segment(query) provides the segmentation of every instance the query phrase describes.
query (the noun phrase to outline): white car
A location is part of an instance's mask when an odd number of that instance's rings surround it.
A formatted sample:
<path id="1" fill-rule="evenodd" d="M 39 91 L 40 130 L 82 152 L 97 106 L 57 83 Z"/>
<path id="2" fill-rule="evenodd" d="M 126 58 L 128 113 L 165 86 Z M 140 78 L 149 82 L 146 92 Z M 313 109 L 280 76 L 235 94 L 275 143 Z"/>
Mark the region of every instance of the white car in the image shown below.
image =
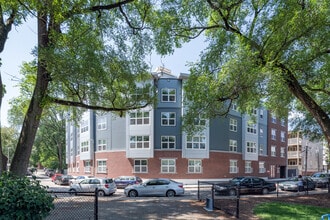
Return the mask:
<path id="1" fill-rule="evenodd" d="M 97 187 L 98 192 L 97 190 L 99 196 L 112 195 L 116 192 L 117 188 L 112 178 L 87 178 L 89 179 L 85 179 L 78 183 L 71 185 L 69 191 L 72 194 L 85 193 L 94 193 Z"/>
<path id="2" fill-rule="evenodd" d="M 143 183 L 139 184 L 131 185 L 127 186 L 124 190 L 125 195 L 129 197 L 146 196 L 162 196 L 173 197 L 179 195 L 183 195 L 184 193 L 183 183 L 180 183 L 170 179 L 162 178 L 157 178 L 155 179 L 151 179 Z"/>
<path id="3" fill-rule="evenodd" d="M 71 179 L 69 184 L 72 185 L 78 183 L 79 183 L 83 180 L 89 178 L 93 178 L 93 176 L 76 176 L 78 177 L 73 177 L 75 178 Z"/>

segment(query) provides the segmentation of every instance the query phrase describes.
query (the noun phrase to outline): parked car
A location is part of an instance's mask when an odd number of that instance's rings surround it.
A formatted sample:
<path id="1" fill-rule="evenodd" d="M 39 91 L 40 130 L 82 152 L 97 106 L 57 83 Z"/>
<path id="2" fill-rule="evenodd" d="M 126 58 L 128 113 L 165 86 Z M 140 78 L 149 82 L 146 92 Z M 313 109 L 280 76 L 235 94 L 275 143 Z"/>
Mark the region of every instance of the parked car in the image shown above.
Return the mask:
<path id="1" fill-rule="evenodd" d="M 74 177 L 74 178 L 70 180 L 70 185 L 74 184 L 79 183 L 83 180 L 89 178 L 94 178 L 94 176 L 76 176 L 78 177 Z"/>
<path id="2" fill-rule="evenodd" d="M 68 185 L 70 184 L 70 180 L 74 178 L 73 177 L 72 175 L 61 175 L 57 177 L 54 181 L 55 184 L 62 185 Z"/>
<path id="3" fill-rule="evenodd" d="M 273 182 L 266 181 L 265 179 L 258 177 L 236 177 L 226 183 L 222 183 L 214 185 L 215 193 L 218 194 L 225 195 L 234 196 L 237 194 L 237 190 L 239 189 L 239 193 L 242 194 L 253 194 L 255 193 L 268 194 L 268 193 L 276 190 L 276 184 Z"/>
<path id="4" fill-rule="evenodd" d="M 162 178 L 154 178 L 156 179 L 151 179 L 143 183 L 126 186 L 124 190 L 125 195 L 129 197 L 148 196 L 162 196 L 173 197 L 178 195 L 182 195 L 184 194 L 184 190 L 183 183 L 180 183 L 170 179 Z"/>
<path id="5" fill-rule="evenodd" d="M 56 172 L 52 169 L 46 169 L 45 171 L 45 175 L 50 177 Z"/>
<path id="6" fill-rule="evenodd" d="M 112 195 L 116 192 L 117 188 L 112 178 L 87 178 L 78 183 L 71 185 L 69 191 L 70 193 L 75 194 L 78 192 L 95 192 L 96 188 L 98 189 L 98 194 L 99 196 Z"/>
<path id="7" fill-rule="evenodd" d="M 284 181 L 279 183 L 279 187 L 281 190 L 288 191 L 298 191 L 298 176 L 290 178 L 286 181 Z M 303 180 L 304 190 L 313 190 L 316 188 L 316 184 L 315 183 L 312 179 L 311 177 L 307 176 L 302 176 Z"/>
<path id="8" fill-rule="evenodd" d="M 55 181 L 58 177 L 63 175 L 64 174 L 56 173 L 55 174 L 51 176 L 51 178 L 52 182 L 56 182 Z"/>
<path id="9" fill-rule="evenodd" d="M 329 182 L 330 174 L 326 173 L 317 172 L 319 173 L 314 173 L 311 177 L 314 182 L 315 182 L 316 186 L 316 187 L 323 188 L 328 186 Z"/>
<path id="10" fill-rule="evenodd" d="M 114 179 L 115 183 L 117 186 L 117 188 L 124 188 L 128 186 L 128 185 L 139 184 L 143 182 L 143 181 L 140 177 L 134 176 L 120 176 Z"/>

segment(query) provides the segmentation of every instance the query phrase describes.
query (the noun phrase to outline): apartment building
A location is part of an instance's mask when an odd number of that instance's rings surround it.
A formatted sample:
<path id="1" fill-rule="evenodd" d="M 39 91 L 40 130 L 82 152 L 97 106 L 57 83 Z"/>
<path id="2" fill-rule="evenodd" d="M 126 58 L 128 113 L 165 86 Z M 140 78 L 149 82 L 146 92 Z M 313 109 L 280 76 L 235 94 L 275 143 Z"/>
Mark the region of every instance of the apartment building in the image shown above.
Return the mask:
<path id="1" fill-rule="evenodd" d="M 78 126 L 68 121 L 66 127 L 66 161 L 68 165 L 68 173 L 74 175 L 92 175 L 102 177 L 115 177 L 121 175 L 136 175 L 142 178 L 160 177 L 178 179 L 208 179 L 231 178 L 237 176 L 256 176 L 274 178 L 286 177 L 287 159 L 286 147 L 287 143 L 287 122 L 275 119 L 266 109 L 256 109 L 249 115 L 241 115 L 234 104 L 227 117 L 216 118 L 209 120 L 199 120 L 199 124 L 204 126 L 203 130 L 193 135 L 187 135 L 182 129 L 182 123 L 181 119 L 184 111 L 183 100 L 183 84 L 189 75 L 183 74 L 176 76 L 164 68 L 160 68 L 152 74 L 154 83 L 158 90 L 158 103 L 155 108 L 151 107 L 129 112 L 122 118 L 112 113 L 99 113 L 91 111 L 85 112 Z"/>
<path id="2" fill-rule="evenodd" d="M 302 132 L 298 131 L 299 132 L 289 132 L 288 139 L 288 177 L 299 175 L 297 174 L 306 175 L 310 175 L 316 172 L 328 172 L 327 165 L 327 149 L 325 141 L 312 141 L 307 138 L 309 137 L 304 136 Z"/>

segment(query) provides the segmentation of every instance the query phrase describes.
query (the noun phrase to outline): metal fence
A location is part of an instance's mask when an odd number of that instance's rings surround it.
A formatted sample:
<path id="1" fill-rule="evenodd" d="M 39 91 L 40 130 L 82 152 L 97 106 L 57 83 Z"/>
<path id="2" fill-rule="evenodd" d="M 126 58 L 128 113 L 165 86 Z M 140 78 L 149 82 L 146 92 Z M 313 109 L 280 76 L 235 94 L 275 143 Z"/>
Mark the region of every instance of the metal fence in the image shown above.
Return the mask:
<path id="1" fill-rule="evenodd" d="M 57 220 L 61 219 L 66 220 L 64 219 L 77 220 L 98 220 L 98 194 L 96 188 L 95 193 L 85 192 L 78 192 L 73 194 L 67 191 L 52 191 L 48 192 L 54 197 L 54 209 L 51 211 L 49 216 L 47 216 L 46 220 Z"/>

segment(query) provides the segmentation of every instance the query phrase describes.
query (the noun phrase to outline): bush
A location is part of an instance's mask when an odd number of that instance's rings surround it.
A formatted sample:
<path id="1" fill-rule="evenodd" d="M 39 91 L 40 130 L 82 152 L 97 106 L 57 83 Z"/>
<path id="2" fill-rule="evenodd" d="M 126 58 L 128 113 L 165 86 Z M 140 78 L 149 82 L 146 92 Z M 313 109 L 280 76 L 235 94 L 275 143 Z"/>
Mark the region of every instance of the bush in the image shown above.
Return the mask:
<path id="1" fill-rule="evenodd" d="M 26 177 L 16 177 L 6 172 L 4 172 L 0 177 L 0 220 L 4 219 L 27 220 L 39 220 L 49 215 L 49 212 L 54 208 L 52 196 L 46 191 L 47 187 L 40 185 L 40 181 Z"/>

